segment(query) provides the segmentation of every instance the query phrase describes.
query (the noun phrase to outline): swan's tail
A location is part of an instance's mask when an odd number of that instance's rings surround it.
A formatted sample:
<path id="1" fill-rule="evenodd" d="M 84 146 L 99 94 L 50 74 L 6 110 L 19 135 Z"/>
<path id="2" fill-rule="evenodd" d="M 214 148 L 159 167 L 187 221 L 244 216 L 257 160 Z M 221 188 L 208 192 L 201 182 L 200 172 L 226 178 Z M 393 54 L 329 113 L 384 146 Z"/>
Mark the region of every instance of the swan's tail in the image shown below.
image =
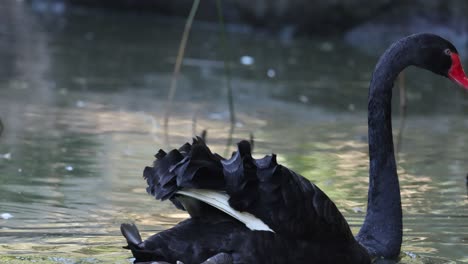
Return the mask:
<path id="1" fill-rule="evenodd" d="M 120 229 L 122 234 L 126 239 L 128 244 L 127 249 L 131 249 L 132 247 L 137 248 L 142 243 L 142 239 L 139 233 L 139 231 L 135 224 L 128 224 L 124 223 L 123 225 L 122 223 Z"/>
<path id="2" fill-rule="evenodd" d="M 131 250 L 133 255 L 135 258 L 135 262 L 144 262 L 153 263 L 154 261 L 158 261 L 164 259 L 159 253 L 161 252 L 149 250 L 145 244 L 142 240 L 137 227 L 133 224 L 129 224 L 123 223 L 120 228 L 122 234 L 126 239 L 128 245 L 123 248 Z M 154 262 L 155 263 L 167 263 L 165 262 Z"/>

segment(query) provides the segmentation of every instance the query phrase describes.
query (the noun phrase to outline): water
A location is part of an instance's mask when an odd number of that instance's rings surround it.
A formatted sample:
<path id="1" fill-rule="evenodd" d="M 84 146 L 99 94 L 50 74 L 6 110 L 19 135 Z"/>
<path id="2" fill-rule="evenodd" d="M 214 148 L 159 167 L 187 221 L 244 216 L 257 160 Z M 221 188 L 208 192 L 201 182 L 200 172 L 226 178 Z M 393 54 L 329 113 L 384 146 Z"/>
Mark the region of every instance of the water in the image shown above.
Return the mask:
<path id="1" fill-rule="evenodd" d="M 203 129 L 208 129 L 208 144 L 219 153 L 225 153 L 229 135 L 229 120 L 220 40 L 215 27 L 198 23 L 194 26 L 187 49 L 169 126 L 169 143 L 165 141 L 162 123 L 168 89 L 184 21 L 133 14 L 78 10 L 63 13 L 64 9 L 44 13 L 44 7 L 33 9 L 19 1 L 8 1 L 0 4 L 7 21 L 0 30 L 0 115 L 4 128 L 0 143 L 0 262 L 23 263 L 130 263 L 132 254 L 121 248 L 125 243 L 118 229 L 121 222 L 135 222 L 146 236 L 170 227 L 187 216 L 169 203 L 159 203 L 146 194 L 141 170 L 153 160 L 152 155 L 161 147 L 178 146 Z M 259 36 L 248 32 L 230 32 L 229 51 L 238 122 L 233 135 L 234 141 L 254 135 L 257 157 L 272 152 L 278 153 L 281 162 L 312 180 L 334 200 L 356 233 L 363 220 L 366 202 L 368 173 L 366 101 L 368 81 L 376 59 L 345 44 L 339 39 L 305 39 L 279 41 L 267 36 Z M 465 176 L 468 171 L 466 156 L 468 149 L 468 96 L 448 81 L 417 70 L 409 70 L 404 74 L 409 106 L 399 154 L 399 167 L 404 215 L 403 263 L 445 263 L 468 262 L 468 203 Z M 400 123 L 398 100 L 394 100 L 394 129 L 398 132 Z M 242 63 L 242 58 L 250 58 L 252 63 Z"/>

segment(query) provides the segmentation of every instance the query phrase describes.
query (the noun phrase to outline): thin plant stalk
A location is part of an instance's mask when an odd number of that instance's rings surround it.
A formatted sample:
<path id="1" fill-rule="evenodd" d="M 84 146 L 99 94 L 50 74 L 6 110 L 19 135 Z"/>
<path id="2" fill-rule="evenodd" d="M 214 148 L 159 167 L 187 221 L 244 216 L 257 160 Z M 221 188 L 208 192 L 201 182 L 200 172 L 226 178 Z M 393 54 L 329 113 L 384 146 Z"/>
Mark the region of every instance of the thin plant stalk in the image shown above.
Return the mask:
<path id="1" fill-rule="evenodd" d="M 191 27 L 199 5 L 200 0 L 194 0 L 189 15 L 187 19 L 182 37 L 180 44 L 172 77 L 169 91 L 167 100 L 167 104 L 165 113 L 164 118 L 164 128 L 166 141 L 166 145 L 170 146 L 169 145 L 169 139 L 168 130 L 170 114 L 171 113 L 173 101 L 177 87 L 177 82 L 181 67 L 189 35 Z"/>
<path id="2" fill-rule="evenodd" d="M 229 63 L 229 59 L 227 54 L 228 46 L 226 36 L 224 20 L 221 3 L 220 0 L 216 0 L 216 4 L 218 13 L 219 20 L 221 31 L 221 37 L 223 54 L 224 68 L 226 79 L 227 92 L 228 100 L 230 115 L 230 120 L 231 124 L 235 124 L 236 120 L 234 108 L 233 92 L 231 84 L 231 72 Z"/>
<path id="3" fill-rule="evenodd" d="M 221 2 L 220 0 L 216 0 L 216 3 L 219 21 L 221 34 L 221 43 L 223 54 L 224 67 L 224 71 L 226 78 L 227 96 L 229 108 L 230 118 L 230 127 L 227 141 L 226 146 L 225 154 L 227 154 L 232 143 L 236 120 L 233 95 L 233 90 L 231 84 L 231 72 L 227 50 L 229 50 L 226 35 L 224 19 Z"/>
<path id="4" fill-rule="evenodd" d="M 228 137 L 226 143 L 226 147 L 224 152 L 224 156 L 227 157 L 229 157 L 229 153 L 231 146 L 233 143 L 233 138 L 235 127 L 235 125 L 231 123 L 228 134 Z"/>
<path id="5" fill-rule="evenodd" d="M 196 111 L 193 115 L 192 120 L 192 136 L 196 136 L 197 130 L 197 114 Z"/>

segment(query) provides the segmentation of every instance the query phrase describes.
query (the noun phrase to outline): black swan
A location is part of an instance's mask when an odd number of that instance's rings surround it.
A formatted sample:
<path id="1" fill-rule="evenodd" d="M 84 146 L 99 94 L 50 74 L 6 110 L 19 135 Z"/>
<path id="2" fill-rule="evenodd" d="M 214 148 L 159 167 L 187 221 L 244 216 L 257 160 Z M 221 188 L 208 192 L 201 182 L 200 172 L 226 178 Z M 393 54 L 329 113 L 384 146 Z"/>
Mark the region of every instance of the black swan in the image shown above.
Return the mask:
<path id="1" fill-rule="evenodd" d="M 202 140 L 198 138 L 169 153 L 159 149 L 153 167 L 144 168 L 144 177 L 148 184 L 147 191 L 157 199 L 162 200 L 170 199 L 177 208 L 187 211 L 192 216 L 174 227 L 154 235 L 143 242 L 135 225 L 122 223 L 121 230 L 137 262 L 154 261 L 194 263 L 371 263 L 373 258 L 395 258 L 399 256 L 402 239 L 402 213 L 400 193 L 393 146 L 391 116 L 391 99 L 394 80 L 403 69 L 411 65 L 426 69 L 450 79 L 468 90 L 468 79 L 465 75 L 456 49 L 450 42 L 438 36 L 430 34 L 416 34 L 401 39 L 390 46 L 378 61 L 370 83 L 368 105 L 368 132 L 370 164 L 370 176 L 367 212 L 364 223 L 358 234 L 354 237 L 345 219 L 331 200 L 316 186 L 298 174 L 278 164 L 274 154 L 253 160 L 249 141 L 241 141 L 229 160 L 212 153 Z"/>

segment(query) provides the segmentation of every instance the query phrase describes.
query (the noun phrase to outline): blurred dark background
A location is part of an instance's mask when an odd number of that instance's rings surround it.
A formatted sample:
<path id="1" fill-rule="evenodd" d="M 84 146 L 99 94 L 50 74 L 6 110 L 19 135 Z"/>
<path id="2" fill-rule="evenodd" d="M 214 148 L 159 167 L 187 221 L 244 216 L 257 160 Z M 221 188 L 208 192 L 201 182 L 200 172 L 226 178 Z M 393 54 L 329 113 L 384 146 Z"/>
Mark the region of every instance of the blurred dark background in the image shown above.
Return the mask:
<path id="1" fill-rule="evenodd" d="M 335 0 L 331 1 L 305 0 L 281 0 L 277 1 L 261 0 L 220 0 L 228 31 L 245 32 L 268 35 L 286 40 L 302 36 L 317 37 L 344 36 L 345 41 L 365 51 L 370 50 L 377 54 L 392 41 L 404 35 L 425 31 L 439 34 L 451 40 L 455 45 L 463 50 L 467 44 L 468 21 L 465 16 L 468 12 L 468 1 L 458 0 L 416 0 L 412 1 L 396 0 Z M 96 16 L 111 12 L 148 16 L 184 21 L 187 17 L 194 1 L 188 0 L 167 1 L 162 0 L 5 0 L 0 3 L 0 36 L 14 26 L 15 16 L 22 16 L 20 12 L 13 12 L 20 2 L 29 6 L 33 12 L 48 19 L 56 27 L 74 22 L 63 18 L 72 15 L 95 12 Z M 204 26 L 217 26 L 219 19 L 215 0 L 202 0 L 200 4 L 195 19 L 200 23 L 208 22 Z M 152 25 L 149 19 L 148 24 L 141 27 Z"/>
<path id="2" fill-rule="evenodd" d="M 335 0 L 331 1 L 305 0 L 281 0 L 277 1 L 261 0 L 227 0 L 221 1 L 225 18 L 228 23 L 242 24 L 276 32 L 287 29 L 299 34 L 320 34 L 324 35 L 344 32 L 366 22 L 400 24 L 416 20 L 430 20 L 433 24 L 449 25 L 460 31 L 465 29 L 467 25 L 465 15 L 468 10 L 468 2 L 461 0 L 416 0 L 412 1 L 396 0 Z M 194 1 L 184 0 L 168 1 L 164 0 L 16 0 L 20 2 L 26 1 L 38 11 L 45 12 L 61 13 L 75 7 L 84 7 L 139 12 L 153 12 L 165 16 L 186 17 Z M 205 21 L 218 21 L 216 6 L 216 0 L 202 0 L 197 15 L 197 19 Z M 1 4 L 3 21 L 7 17 L 9 2 L 16 2 L 7 0 Z"/>
<path id="3" fill-rule="evenodd" d="M 468 12 L 468 2 L 461 0 L 416 0 L 412 1 L 398 0 L 334 0 L 330 1 L 308 0 L 280 0 L 276 1 L 264 0 L 226 0 L 222 2 L 225 18 L 228 23 L 243 24 L 275 32 L 287 29 L 299 34 L 318 34 L 325 35 L 344 32 L 366 22 L 397 24 L 410 23 L 418 23 L 414 20 L 428 20 L 435 24 L 450 25 L 455 30 L 461 31 L 466 29 L 467 23 L 465 16 Z M 68 8 L 77 6 L 139 12 L 153 12 L 165 16 L 186 17 L 193 2 L 189 0 L 178 0 L 174 1 L 160 0 L 26 0 L 32 5 L 39 9 L 54 11 L 64 11 Z M 202 0 L 197 15 L 197 19 L 207 21 L 218 21 L 215 0 Z"/>

